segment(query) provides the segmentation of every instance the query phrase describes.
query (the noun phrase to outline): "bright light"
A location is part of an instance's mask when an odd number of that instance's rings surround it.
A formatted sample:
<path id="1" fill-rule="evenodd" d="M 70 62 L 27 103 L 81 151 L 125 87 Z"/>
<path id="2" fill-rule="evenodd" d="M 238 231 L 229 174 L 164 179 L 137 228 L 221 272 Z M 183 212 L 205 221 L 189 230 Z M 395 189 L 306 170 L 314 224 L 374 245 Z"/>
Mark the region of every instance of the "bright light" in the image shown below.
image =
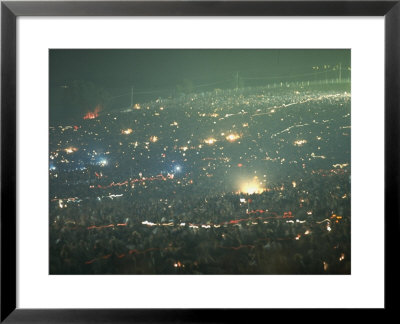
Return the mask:
<path id="1" fill-rule="evenodd" d="M 260 183 L 255 177 L 252 181 L 246 182 L 240 185 L 240 192 L 248 194 L 252 194 L 257 193 L 259 194 L 265 191 L 265 188 L 260 187 Z"/>
<path id="2" fill-rule="evenodd" d="M 297 140 L 295 141 L 294 141 L 293 145 L 297 146 L 301 146 L 306 143 L 308 142 L 305 140 Z"/>
<path id="3" fill-rule="evenodd" d="M 151 136 L 150 139 L 150 141 L 154 143 L 158 141 L 158 137 L 156 136 Z"/>
<path id="4" fill-rule="evenodd" d="M 176 261 L 178 262 L 174 263 L 174 267 L 176 268 L 180 267 L 184 267 L 184 266 L 180 261 Z"/>
<path id="5" fill-rule="evenodd" d="M 181 171 L 181 167 L 179 166 L 175 166 L 175 171 L 177 172 Z"/>
<path id="6" fill-rule="evenodd" d="M 142 224 L 144 225 L 153 226 L 158 225 L 152 222 L 147 221 L 143 221 Z"/>
<path id="7" fill-rule="evenodd" d="M 96 106 L 93 112 L 89 112 L 82 118 L 85 119 L 94 119 L 98 117 L 99 115 L 100 109 L 101 111 L 101 106 L 97 105 L 99 106 Z"/>
<path id="8" fill-rule="evenodd" d="M 123 134 L 127 135 L 132 133 L 134 131 L 130 128 L 124 130 L 122 130 L 122 134 Z"/>
<path id="9" fill-rule="evenodd" d="M 237 134 L 228 134 L 230 135 L 226 136 L 226 139 L 231 142 L 233 142 L 239 139 L 241 137 Z"/>
<path id="10" fill-rule="evenodd" d="M 216 139 L 214 138 L 207 138 L 209 139 L 205 139 L 204 142 L 205 143 L 211 145 L 215 143 L 216 141 Z"/>
<path id="11" fill-rule="evenodd" d="M 102 166 L 104 166 L 108 164 L 108 161 L 105 159 L 101 159 L 103 160 L 100 160 L 99 164 Z"/>
<path id="12" fill-rule="evenodd" d="M 77 151 L 78 149 L 74 147 L 69 147 L 63 150 L 65 151 L 65 152 L 69 154 L 70 154 Z"/>

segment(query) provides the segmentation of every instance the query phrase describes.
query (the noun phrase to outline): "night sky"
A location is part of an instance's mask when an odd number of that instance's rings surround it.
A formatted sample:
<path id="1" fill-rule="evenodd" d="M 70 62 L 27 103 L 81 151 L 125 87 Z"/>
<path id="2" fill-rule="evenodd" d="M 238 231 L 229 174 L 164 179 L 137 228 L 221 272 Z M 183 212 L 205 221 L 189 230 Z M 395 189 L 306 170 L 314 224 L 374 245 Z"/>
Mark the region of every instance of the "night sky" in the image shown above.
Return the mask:
<path id="1" fill-rule="evenodd" d="M 344 50 L 106 50 L 56 49 L 49 52 L 50 75 L 50 120 L 54 123 L 59 123 L 81 118 L 82 114 L 94 109 L 100 102 L 104 109 L 116 109 L 129 105 L 131 98 L 129 94 L 134 87 L 136 101 L 165 97 L 172 95 L 177 86 L 186 80 L 190 80 L 194 87 L 215 82 L 219 82 L 201 90 L 211 90 L 215 88 L 225 88 L 232 87 L 231 81 L 238 72 L 240 78 L 253 77 L 284 76 L 297 74 L 312 73 L 312 67 L 318 65 L 341 63 L 350 67 L 350 50 Z M 142 94 L 152 90 L 151 94 Z"/>

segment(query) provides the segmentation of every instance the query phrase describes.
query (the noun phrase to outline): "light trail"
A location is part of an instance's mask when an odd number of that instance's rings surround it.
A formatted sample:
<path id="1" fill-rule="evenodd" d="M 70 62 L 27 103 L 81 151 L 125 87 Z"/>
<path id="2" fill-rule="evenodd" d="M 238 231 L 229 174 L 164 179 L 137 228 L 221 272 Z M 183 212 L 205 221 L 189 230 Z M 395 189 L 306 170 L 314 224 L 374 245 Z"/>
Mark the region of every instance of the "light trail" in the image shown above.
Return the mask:
<path id="1" fill-rule="evenodd" d="M 164 181 L 174 179 L 174 175 L 173 174 L 169 174 L 165 177 L 161 174 L 154 177 L 152 177 L 146 178 L 146 177 L 129 180 L 127 180 L 123 182 L 119 182 L 115 183 L 114 181 L 108 185 L 104 186 L 100 185 L 97 185 L 97 188 L 102 189 L 107 189 L 115 186 L 116 187 L 131 185 L 134 183 L 146 181 Z"/>

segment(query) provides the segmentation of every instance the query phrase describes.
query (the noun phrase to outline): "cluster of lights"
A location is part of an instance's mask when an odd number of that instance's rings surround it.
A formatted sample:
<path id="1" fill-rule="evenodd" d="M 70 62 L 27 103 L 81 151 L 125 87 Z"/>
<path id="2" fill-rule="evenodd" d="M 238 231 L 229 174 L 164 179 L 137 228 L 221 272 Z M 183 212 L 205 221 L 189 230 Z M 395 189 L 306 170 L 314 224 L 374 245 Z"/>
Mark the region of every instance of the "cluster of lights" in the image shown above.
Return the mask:
<path id="1" fill-rule="evenodd" d="M 158 137 L 156 136 L 151 136 L 150 139 L 150 141 L 154 143 L 158 141 Z"/>

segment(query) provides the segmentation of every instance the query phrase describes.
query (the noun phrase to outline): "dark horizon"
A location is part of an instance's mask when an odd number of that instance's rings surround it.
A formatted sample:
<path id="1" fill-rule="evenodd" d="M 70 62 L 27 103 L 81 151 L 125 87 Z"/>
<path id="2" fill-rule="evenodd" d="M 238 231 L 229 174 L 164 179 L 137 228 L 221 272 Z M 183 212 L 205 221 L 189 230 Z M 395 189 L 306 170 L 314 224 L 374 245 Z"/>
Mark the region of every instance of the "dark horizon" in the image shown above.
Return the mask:
<path id="1" fill-rule="evenodd" d="M 206 91 L 216 88 L 231 88 L 236 76 L 245 85 L 253 85 L 260 78 L 259 82 L 266 82 L 267 78 L 291 76 L 317 72 L 312 68 L 318 66 L 341 64 L 345 67 L 350 67 L 350 50 L 324 50 L 257 49 L 253 50 L 213 49 L 116 49 L 51 49 L 49 53 L 50 119 L 52 124 L 80 119 L 85 113 L 94 109 L 99 102 L 106 102 L 104 109 L 124 108 L 133 99 L 129 95 L 134 87 L 134 101 L 143 101 L 159 97 L 170 97 L 180 85 L 189 82 L 193 90 Z M 85 88 L 85 97 L 75 91 Z"/>

